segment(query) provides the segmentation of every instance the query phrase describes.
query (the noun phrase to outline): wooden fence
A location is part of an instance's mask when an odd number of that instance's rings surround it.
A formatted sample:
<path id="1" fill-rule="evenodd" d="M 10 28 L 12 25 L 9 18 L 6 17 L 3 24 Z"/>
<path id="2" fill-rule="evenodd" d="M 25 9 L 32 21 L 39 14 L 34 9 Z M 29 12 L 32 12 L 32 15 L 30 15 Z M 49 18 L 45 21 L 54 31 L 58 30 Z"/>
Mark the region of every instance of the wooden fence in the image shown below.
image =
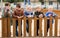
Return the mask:
<path id="1" fill-rule="evenodd" d="M 24 25 L 23 23 L 24 27 L 24 33 L 23 31 L 24 35 L 23 37 L 26 37 L 26 19 L 30 20 L 29 21 L 29 37 L 32 37 L 32 30 L 31 32 L 32 28 L 31 30 L 32 24 L 32 20 L 34 20 L 34 24 L 33 22 L 34 26 L 34 37 L 37 37 L 37 20 L 39 20 L 39 37 L 42 37 L 42 20 L 44 20 L 44 36 L 47 37 L 47 17 L 41 18 L 33 17 L 35 18 L 28 18 L 24 17 L 23 19 L 18 18 L 20 19 L 17 19 L 18 21 L 18 28 L 19 26 L 18 30 L 19 29 L 18 33 L 18 37 L 22 37 L 21 34 L 21 24 L 20 24 L 22 19 L 24 21 Z M 8 18 L 1 18 L 0 20 L 2 20 L 2 37 L 11 37 L 11 25 L 10 20 L 12 19 Z M 54 32 L 54 36 L 58 36 L 57 35 L 58 30 L 57 32 L 58 22 L 58 17 L 52 18 L 51 16 L 50 18 L 50 26 L 49 30 L 50 28 L 49 32 L 49 36 L 52 36 L 52 19 L 54 19 L 55 20 L 54 25 L 55 27 Z M 13 37 L 16 37 L 16 23 L 16 18 L 12 18 L 13 24 L 12 22 L 13 28 Z"/>

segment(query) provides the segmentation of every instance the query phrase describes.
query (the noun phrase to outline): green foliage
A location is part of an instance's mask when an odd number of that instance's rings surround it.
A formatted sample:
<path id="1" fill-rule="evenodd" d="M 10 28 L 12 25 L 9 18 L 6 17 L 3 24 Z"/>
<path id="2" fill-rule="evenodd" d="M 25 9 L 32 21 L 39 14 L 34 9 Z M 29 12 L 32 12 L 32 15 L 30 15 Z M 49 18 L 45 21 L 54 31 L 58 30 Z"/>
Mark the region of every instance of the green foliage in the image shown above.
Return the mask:
<path id="1" fill-rule="evenodd" d="M 43 2 L 43 0 L 38 0 L 41 2 Z"/>
<path id="2" fill-rule="evenodd" d="M 3 0 L 5 2 L 8 0 Z"/>
<path id="3" fill-rule="evenodd" d="M 7 0 L 7 2 L 13 3 L 15 1 L 13 0 Z"/>
<path id="4" fill-rule="evenodd" d="M 56 1 L 60 3 L 60 0 L 58 0 Z"/>
<path id="5" fill-rule="evenodd" d="M 18 2 L 23 2 L 25 0 L 3 0 L 5 2 L 11 2 L 9 3 Z M 1 1 L 1 0 L 0 0 L 0 1 Z"/>

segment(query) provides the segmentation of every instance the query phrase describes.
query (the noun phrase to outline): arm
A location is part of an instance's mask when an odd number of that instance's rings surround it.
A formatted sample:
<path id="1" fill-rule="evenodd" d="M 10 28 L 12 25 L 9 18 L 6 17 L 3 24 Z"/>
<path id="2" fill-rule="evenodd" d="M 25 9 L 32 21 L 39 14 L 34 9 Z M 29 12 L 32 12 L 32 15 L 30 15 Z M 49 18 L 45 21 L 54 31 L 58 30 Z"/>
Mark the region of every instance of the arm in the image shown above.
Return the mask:
<path id="1" fill-rule="evenodd" d="M 19 17 L 22 18 L 24 17 L 24 11 L 22 9 L 21 14 L 22 16 Z"/>
<path id="2" fill-rule="evenodd" d="M 45 16 L 48 17 L 48 12 L 46 12 Z"/>
<path id="3" fill-rule="evenodd" d="M 32 18 L 34 15 L 32 11 L 31 16 Z"/>
<path id="4" fill-rule="evenodd" d="M 34 16 L 38 16 L 37 17 L 39 16 L 36 11 L 34 14 Z"/>
<path id="5" fill-rule="evenodd" d="M 53 14 L 54 19 L 57 15 L 58 14 L 53 13 Z"/>
<path id="6" fill-rule="evenodd" d="M 15 15 L 15 10 L 12 15 L 15 19 L 16 18 L 19 17 Z"/>
<path id="7" fill-rule="evenodd" d="M 26 12 L 24 12 L 24 16 L 28 17 L 26 16 L 30 15 Z"/>
<path id="8" fill-rule="evenodd" d="M 44 16 L 43 12 L 41 12 L 39 13 L 39 17 L 40 17 L 44 18 Z"/>
<path id="9" fill-rule="evenodd" d="M 48 12 L 44 15 L 49 18 L 50 18 L 51 15 L 52 17 L 52 13 L 50 12 Z"/>

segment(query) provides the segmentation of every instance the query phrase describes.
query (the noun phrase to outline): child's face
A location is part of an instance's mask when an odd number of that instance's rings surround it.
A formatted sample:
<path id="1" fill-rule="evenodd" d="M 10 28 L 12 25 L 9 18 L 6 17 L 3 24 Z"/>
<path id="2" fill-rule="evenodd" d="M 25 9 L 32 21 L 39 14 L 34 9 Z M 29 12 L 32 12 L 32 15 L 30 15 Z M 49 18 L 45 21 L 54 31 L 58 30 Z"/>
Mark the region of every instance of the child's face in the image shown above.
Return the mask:
<path id="1" fill-rule="evenodd" d="M 37 12 L 41 11 L 41 9 L 39 6 L 37 9 L 36 7 L 36 11 L 39 11 Z"/>
<path id="2" fill-rule="evenodd" d="M 27 11 L 30 11 L 28 12 L 32 11 L 32 8 L 27 8 Z"/>
<path id="3" fill-rule="evenodd" d="M 53 11 L 53 8 L 49 8 L 48 11 Z"/>
<path id="4" fill-rule="evenodd" d="M 5 6 L 6 11 L 8 9 L 10 9 L 10 6 Z"/>

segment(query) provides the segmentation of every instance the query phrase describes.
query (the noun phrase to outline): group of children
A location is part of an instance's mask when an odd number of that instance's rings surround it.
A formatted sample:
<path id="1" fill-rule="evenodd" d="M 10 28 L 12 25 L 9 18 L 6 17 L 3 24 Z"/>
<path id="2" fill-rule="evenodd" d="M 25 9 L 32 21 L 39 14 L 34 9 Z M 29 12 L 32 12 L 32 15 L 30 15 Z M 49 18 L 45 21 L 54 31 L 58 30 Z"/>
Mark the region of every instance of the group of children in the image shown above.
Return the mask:
<path id="1" fill-rule="evenodd" d="M 53 11 L 53 7 L 52 6 L 48 7 L 48 12 L 47 10 L 46 14 L 43 13 L 42 8 L 41 6 L 37 6 L 34 12 L 31 6 L 27 6 L 26 9 L 21 8 L 21 5 L 19 4 L 16 5 L 16 8 L 14 8 L 13 12 L 10 8 L 10 3 L 6 3 L 4 9 L 3 7 L 3 12 L 2 17 L 11 17 L 19 19 L 17 18 L 23 18 L 25 16 L 27 18 L 36 16 L 37 18 L 41 17 L 44 18 L 45 16 L 49 18 L 50 16 L 54 17 L 57 16 Z M 26 27 L 28 34 L 29 32 L 29 23 L 27 19 L 26 21 Z M 50 26 L 50 21 L 51 20 L 47 19 L 47 33 L 48 31 L 48 30 Z M 16 36 L 18 36 L 18 29 L 17 31 L 18 25 L 18 20 L 16 20 Z M 37 37 L 39 34 L 38 35 L 39 26 L 39 20 L 37 20 Z M 21 20 L 21 22 L 22 22 L 22 21 Z M 21 24 L 22 26 L 22 23 Z M 21 35 L 22 35 L 22 34 L 21 33 Z"/>

